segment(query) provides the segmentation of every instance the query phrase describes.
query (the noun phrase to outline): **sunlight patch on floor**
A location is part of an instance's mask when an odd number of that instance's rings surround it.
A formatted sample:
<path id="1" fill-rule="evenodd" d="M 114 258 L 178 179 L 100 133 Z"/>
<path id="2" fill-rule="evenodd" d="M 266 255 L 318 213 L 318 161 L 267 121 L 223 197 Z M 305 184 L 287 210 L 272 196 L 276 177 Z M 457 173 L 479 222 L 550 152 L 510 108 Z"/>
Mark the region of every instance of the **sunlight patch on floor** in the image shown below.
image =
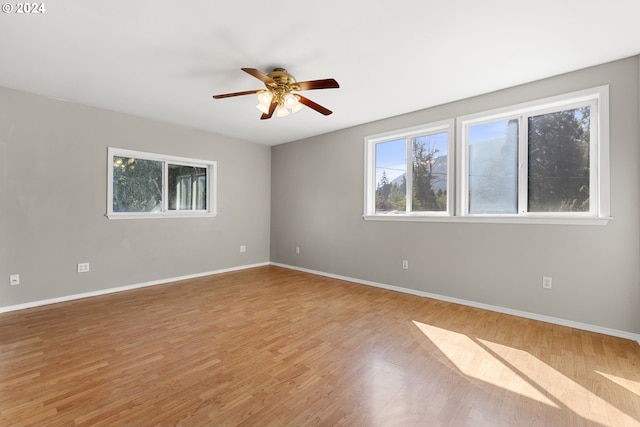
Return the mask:
<path id="1" fill-rule="evenodd" d="M 462 373 L 468 376 L 532 399 L 551 406 L 557 407 L 557 405 L 529 380 L 500 360 L 466 335 L 450 331 L 415 321 L 413 322 Z"/>
<path id="2" fill-rule="evenodd" d="M 638 422 L 598 396 L 532 355 L 528 352 L 482 339 L 474 339 L 462 334 L 415 321 L 413 322 L 438 349 L 465 375 L 517 394 L 557 408 L 567 408 L 582 417 L 597 422 L 605 422 L 611 416 L 627 421 L 632 426 Z M 640 387 L 638 383 L 599 372 L 609 380 L 626 388 L 637 394 Z"/>
<path id="3" fill-rule="evenodd" d="M 640 396 L 640 382 L 635 381 L 631 380 L 600 371 L 594 371 L 612 382 L 622 387 L 639 396 Z"/>

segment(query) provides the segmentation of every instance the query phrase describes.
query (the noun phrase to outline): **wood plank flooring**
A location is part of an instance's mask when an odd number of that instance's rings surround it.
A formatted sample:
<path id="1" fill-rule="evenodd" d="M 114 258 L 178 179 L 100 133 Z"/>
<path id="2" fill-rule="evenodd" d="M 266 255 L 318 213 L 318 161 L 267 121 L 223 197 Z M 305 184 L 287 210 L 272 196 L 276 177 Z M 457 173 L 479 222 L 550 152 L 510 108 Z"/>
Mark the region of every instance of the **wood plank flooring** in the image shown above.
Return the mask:
<path id="1" fill-rule="evenodd" d="M 640 346 L 635 342 L 270 266 L 14 312 L 0 314 L 0 425 L 5 426 L 545 426 L 640 426 Z"/>

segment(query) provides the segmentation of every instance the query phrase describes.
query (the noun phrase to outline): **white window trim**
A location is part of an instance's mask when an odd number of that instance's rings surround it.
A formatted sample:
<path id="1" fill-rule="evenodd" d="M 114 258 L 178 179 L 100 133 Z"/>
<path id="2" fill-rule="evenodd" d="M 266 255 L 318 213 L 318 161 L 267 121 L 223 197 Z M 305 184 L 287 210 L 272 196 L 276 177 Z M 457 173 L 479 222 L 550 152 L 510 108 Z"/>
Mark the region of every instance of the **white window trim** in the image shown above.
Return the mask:
<path id="1" fill-rule="evenodd" d="M 454 156 L 455 141 L 454 139 L 455 121 L 451 119 L 395 131 L 382 133 L 365 137 L 365 184 L 364 219 L 395 219 L 393 220 L 412 218 L 435 218 L 450 217 L 454 211 L 454 200 L 451 196 L 454 192 L 454 162 L 450 161 Z M 376 165 L 375 152 L 376 144 L 401 139 L 405 139 L 439 133 L 448 131 L 447 194 L 447 211 L 417 212 L 410 212 L 412 199 L 407 197 L 406 204 L 408 213 L 390 214 L 375 214 Z M 411 145 L 406 143 L 407 151 L 407 177 L 412 176 Z M 407 194 L 412 194 L 412 180 L 407 178 Z"/>
<path id="2" fill-rule="evenodd" d="M 113 147 L 108 147 L 107 172 L 107 210 L 106 217 L 111 220 L 128 219 L 173 218 L 182 218 L 213 217 L 217 216 L 217 162 L 213 161 L 181 157 L 124 149 Z M 113 156 L 133 157 L 163 162 L 163 177 L 166 181 L 169 163 L 174 164 L 204 168 L 207 168 L 207 210 L 168 210 L 168 201 L 165 192 L 165 184 L 163 181 L 163 206 L 161 211 L 157 212 L 113 212 Z"/>
<path id="3" fill-rule="evenodd" d="M 451 123 L 453 120 L 365 137 L 365 201 L 363 218 L 367 220 L 382 221 L 452 222 L 465 223 L 553 224 L 560 225 L 605 225 L 612 219 L 610 212 L 609 119 L 609 85 L 604 85 L 588 89 L 459 117 L 455 120 L 456 126 L 449 129 L 450 137 L 455 139 L 454 147 L 450 147 L 449 152 L 448 213 L 375 214 L 375 143 L 400 138 L 417 130 L 423 130 L 446 123 Z M 468 191 L 467 182 L 468 156 L 465 131 L 468 124 L 514 117 L 534 112 L 538 114 L 590 101 L 597 109 L 597 114 L 591 116 L 591 135 L 597 135 L 597 144 L 592 144 L 590 155 L 591 186 L 595 186 L 593 194 L 597 200 L 589 213 L 522 213 L 510 215 L 491 215 L 469 214 L 466 195 Z M 526 186 L 526 163 L 519 157 L 519 185 Z M 521 142 L 526 135 L 526 125 L 519 128 Z M 526 197 L 526 192 L 519 188 L 519 198 Z M 519 206 L 524 205 L 521 199 Z"/>

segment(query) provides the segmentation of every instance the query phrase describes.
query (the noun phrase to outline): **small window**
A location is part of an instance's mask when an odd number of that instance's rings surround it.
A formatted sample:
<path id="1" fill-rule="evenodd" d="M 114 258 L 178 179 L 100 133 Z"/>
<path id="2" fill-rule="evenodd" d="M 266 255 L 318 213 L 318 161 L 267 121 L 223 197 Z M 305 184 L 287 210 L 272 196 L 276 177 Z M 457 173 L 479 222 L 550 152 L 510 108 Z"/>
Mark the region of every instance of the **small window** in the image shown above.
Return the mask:
<path id="1" fill-rule="evenodd" d="M 161 155 L 113 148 L 108 149 L 108 179 L 109 183 L 108 190 L 107 216 L 111 219 L 189 216 L 215 216 L 215 188 L 216 162 Z"/>
<path id="2" fill-rule="evenodd" d="M 370 215 L 410 215 L 414 216 L 447 215 L 452 208 L 449 198 L 453 183 L 450 178 L 452 172 L 449 158 L 453 142 L 453 120 L 420 127 L 408 129 L 400 133 L 378 135 L 366 138 L 367 152 L 367 189 L 366 212 Z"/>

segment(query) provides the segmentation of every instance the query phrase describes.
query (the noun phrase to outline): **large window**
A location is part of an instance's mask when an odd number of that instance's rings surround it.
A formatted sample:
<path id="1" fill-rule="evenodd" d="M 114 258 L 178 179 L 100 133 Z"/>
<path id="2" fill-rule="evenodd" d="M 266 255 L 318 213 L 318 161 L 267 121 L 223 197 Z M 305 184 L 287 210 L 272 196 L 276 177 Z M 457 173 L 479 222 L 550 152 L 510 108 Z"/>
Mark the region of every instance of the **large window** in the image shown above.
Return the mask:
<path id="1" fill-rule="evenodd" d="M 139 218 L 189 216 L 215 216 L 215 186 L 216 162 L 154 154 L 114 148 L 108 148 L 108 193 L 107 214 L 110 219 L 119 218 Z"/>
<path id="2" fill-rule="evenodd" d="M 600 87 L 557 97 L 456 118 L 455 145 L 445 142 L 453 139 L 453 126 L 441 123 L 391 134 L 367 137 L 365 219 L 433 220 L 552 223 L 605 223 L 609 218 L 608 119 L 608 87 Z"/>

